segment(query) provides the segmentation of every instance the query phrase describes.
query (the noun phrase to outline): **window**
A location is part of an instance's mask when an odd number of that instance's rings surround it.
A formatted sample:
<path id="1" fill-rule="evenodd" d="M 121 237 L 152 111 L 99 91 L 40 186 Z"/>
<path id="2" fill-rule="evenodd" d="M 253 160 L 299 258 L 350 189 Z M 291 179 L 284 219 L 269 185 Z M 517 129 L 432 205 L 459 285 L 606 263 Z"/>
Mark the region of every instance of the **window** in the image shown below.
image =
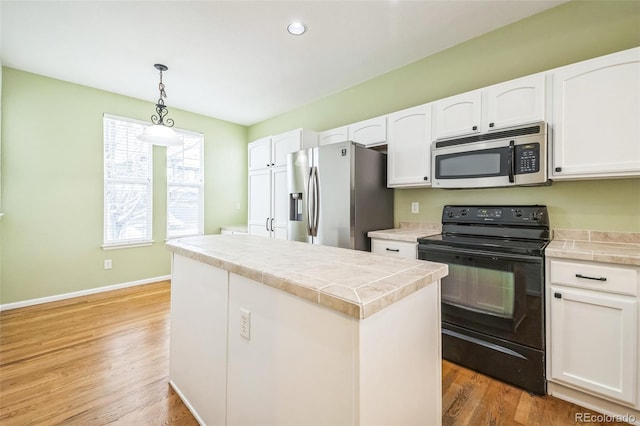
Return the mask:
<path id="1" fill-rule="evenodd" d="M 145 126 L 143 123 L 118 117 L 105 115 L 103 119 L 104 141 L 104 226 L 103 247 L 150 243 L 152 242 L 152 159 L 152 145 L 137 140 L 137 135 L 141 133 Z"/>
<path id="2" fill-rule="evenodd" d="M 170 145 L 167 149 L 167 237 L 172 238 L 190 235 L 196 235 L 203 234 L 203 143 L 204 139 L 202 134 L 175 130 L 177 134 L 183 141 L 183 145 Z"/>

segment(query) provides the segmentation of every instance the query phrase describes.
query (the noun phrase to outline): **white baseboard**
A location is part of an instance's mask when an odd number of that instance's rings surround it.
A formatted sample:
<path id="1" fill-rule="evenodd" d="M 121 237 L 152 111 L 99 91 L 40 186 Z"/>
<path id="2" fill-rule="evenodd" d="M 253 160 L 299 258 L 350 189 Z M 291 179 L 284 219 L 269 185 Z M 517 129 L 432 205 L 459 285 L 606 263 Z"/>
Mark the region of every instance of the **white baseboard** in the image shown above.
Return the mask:
<path id="1" fill-rule="evenodd" d="M 184 395 L 181 391 L 172 380 L 168 380 L 170 385 L 177 394 L 184 404 L 195 418 L 199 425 L 205 425 L 204 421 L 201 419 L 197 412 Z"/>
<path id="2" fill-rule="evenodd" d="M 110 291 L 130 287 L 152 283 L 171 279 L 171 275 L 166 275 L 140 280 L 118 284 L 100 287 L 79 291 L 33 299 L 5 304 L 0 305 L 0 311 L 2 311 L 24 307 L 62 300 L 82 296 Z"/>

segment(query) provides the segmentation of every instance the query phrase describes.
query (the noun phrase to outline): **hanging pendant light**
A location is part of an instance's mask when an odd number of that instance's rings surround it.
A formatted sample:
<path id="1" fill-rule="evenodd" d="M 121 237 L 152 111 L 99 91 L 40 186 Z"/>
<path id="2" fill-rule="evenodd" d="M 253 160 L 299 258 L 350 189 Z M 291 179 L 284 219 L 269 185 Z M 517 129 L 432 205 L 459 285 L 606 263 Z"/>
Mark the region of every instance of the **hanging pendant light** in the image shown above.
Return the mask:
<path id="1" fill-rule="evenodd" d="M 151 115 L 151 122 L 154 124 L 145 128 L 142 134 L 138 136 L 139 140 L 160 146 L 167 146 L 171 144 L 178 144 L 182 142 L 172 128 L 174 124 L 173 119 L 167 118 L 165 121 L 165 116 L 169 113 L 163 99 L 167 97 L 165 90 L 165 86 L 162 81 L 162 75 L 163 71 L 167 71 L 168 67 L 162 64 L 154 64 L 154 66 L 160 73 L 159 91 L 160 95 L 156 105 L 156 115 Z"/>

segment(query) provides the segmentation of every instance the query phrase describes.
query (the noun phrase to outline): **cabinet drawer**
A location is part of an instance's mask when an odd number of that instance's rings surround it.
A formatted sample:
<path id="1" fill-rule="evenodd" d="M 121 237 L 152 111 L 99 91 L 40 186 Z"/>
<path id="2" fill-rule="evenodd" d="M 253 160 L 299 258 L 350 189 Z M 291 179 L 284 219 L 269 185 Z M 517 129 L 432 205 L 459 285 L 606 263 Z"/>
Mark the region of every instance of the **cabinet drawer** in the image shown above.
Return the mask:
<path id="1" fill-rule="evenodd" d="M 412 259 L 417 259 L 417 243 L 380 239 L 376 239 L 372 239 L 371 251 L 375 254 Z"/>
<path id="2" fill-rule="evenodd" d="M 550 260 L 550 277 L 552 284 L 558 284 L 614 293 L 632 295 L 638 295 L 638 273 L 635 269 L 592 263 L 568 262 L 564 261 Z"/>

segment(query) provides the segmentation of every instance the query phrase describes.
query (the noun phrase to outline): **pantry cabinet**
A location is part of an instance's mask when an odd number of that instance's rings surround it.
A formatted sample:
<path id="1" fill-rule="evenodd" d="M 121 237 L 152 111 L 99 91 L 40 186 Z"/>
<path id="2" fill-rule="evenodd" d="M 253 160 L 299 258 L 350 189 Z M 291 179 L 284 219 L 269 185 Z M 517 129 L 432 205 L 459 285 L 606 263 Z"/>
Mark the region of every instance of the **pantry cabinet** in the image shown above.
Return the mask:
<path id="1" fill-rule="evenodd" d="M 431 152 L 430 148 L 431 124 L 431 104 L 425 104 L 387 115 L 387 129 L 388 133 L 387 148 L 387 187 L 414 187 L 431 186 Z"/>
<path id="2" fill-rule="evenodd" d="M 548 331 L 548 361 L 547 370 L 548 380 L 618 403 L 633 407 L 640 407 L 638 388 L 640 380 L 638 362 L 639 306 L 639 268 L 596 262 L 547 258 L 548 283 L 547 304 L 549 318 Z"/>
<path id="3" fill-rule="evenodd" d="M 249 144 L 248 151 L 249 172 L 248 177 L 248 234 L 259 235 L 281 239 L 287 239 L 288 216 L 286 159 L 288 154 L 299 150 L 313 147 L 317 145 L 317 133 L 304 129 L 297 129 L 282 134 L 257 140 Z"/>
<path id="4" fill-rule="evenodd" d="M 640 175 L 640 127 L 639 123 L 640 111 L 640 47 L 581 62 L 553 70 L 553 107 L 554 113 L 553 126 L 554 130 L 552 175 L 553 179 L 568 179 L 634 176 Z"/>
<path id="5" fill-rule="evenodd" d="M 524 77 L 443 99 L 434 103 L 434 130 L 433 139 L 443 139 L 466 136 L 493 131 L 524 124 L 545 120 L 546 112 L 546 76 L 542 73 Z"/>

